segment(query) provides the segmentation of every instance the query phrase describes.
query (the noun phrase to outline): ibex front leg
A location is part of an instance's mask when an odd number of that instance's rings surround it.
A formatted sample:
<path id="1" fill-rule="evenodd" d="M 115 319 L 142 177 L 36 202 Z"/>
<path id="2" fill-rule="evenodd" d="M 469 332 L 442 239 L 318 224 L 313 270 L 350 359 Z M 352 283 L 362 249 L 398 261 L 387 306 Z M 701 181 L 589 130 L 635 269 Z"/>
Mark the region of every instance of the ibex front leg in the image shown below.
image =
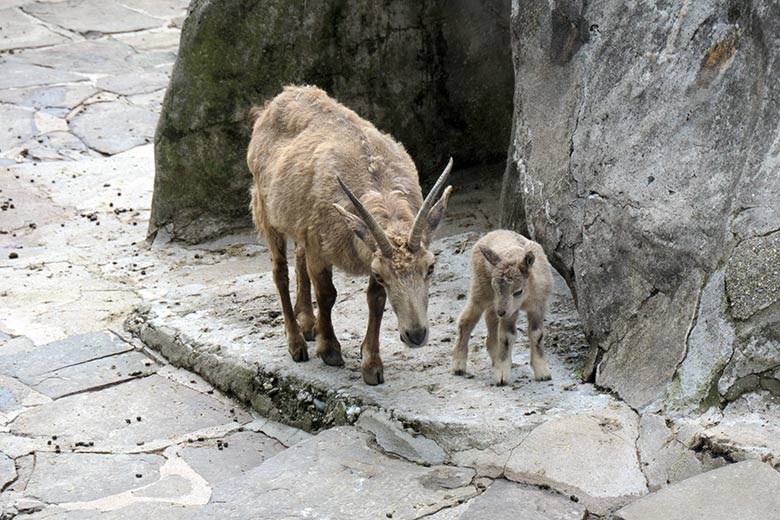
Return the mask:
<path id="1" fill-rule="evenodd" d="M 540 381 L 551 380 L 551 375 L 545 358 L 543 344 L 544 334 L 543 321 L 544 317 L 542 313 L 537 311 L 532 311 L 527 313 L 528 321 L 528 334 L 530 346 L 530 361 L 535 380 Z"/>
<path id="2" fill-rule="evenodd" d="M 271 228 L 265 228 L 265 234 L 273 264 L 273 277 L 279 296 L 282 308 L 289 351 L 293 360 L 297 362 L 308 361 L 307 345 L 298 325 L 294 314 L 289 292 L 289 276 L 286 255 L 286 243 L 284 235 Z"/>
<path id="3" fill-rule="evenodd" d="M 497 340 L 491 355 L 494 367 L 494 377 L 496 385 L 501 386 L 507 384 L 511 381 L 512 349 L 515 341 L 516 331 L 516 322 L 520 313 L 516 312 L 510 316 L 503 318 L 498 318 L 497 331 Z"/>
<path id="4" fill-rule="evenodd" d="M 318 306 L 316 338 L 317 346 L 317 354 L 325 364 L 332 366 L 343 366 L 344 362 L 341 352 L 341 347 L 333 329 L 331 312 L 336 300 L 337 292 L 332 282 L 332 268 L 314 263 L 310 257 L 307 261 L 310 277 L 313 284 Z"/>
<path id="5" fill-rule="evenodd" d="M 383 373 L 383 364 L 379 352 L 379 336 L 386 300 L 386 290 L 370 276 L 367 292 L 367 299 L 369 311 L 369 316 L 367 332 L 361 347 L 361 354 L 362 358 L 361 369 L 364 381 L 370 385 L 376 385 L 384 382 Z"/>

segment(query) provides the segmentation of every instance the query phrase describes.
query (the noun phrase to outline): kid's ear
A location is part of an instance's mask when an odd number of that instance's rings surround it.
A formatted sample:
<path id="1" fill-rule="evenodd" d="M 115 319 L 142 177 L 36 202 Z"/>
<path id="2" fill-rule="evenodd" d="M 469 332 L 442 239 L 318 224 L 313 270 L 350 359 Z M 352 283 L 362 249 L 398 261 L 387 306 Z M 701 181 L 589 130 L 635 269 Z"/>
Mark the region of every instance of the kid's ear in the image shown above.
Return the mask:
<path id="1" fill-rule="evenodd" d="M 535 261 L 535 256 L 532 251 L 528 251 L 523 259 L 520 263 L 519 269 L 525 274 L 527 274 L 529 270 L 533 265 Z"/>
<path id="2" fill-rule="evenodd" d="M 349 212 L 338 204 L 332 204 L 336 210 L 340 213 L 348 227 L 354 232 L 356 236 L 362 240 L 371 248 L 371 240 L 366 240 L 370 234 L 366 225 L 361 218 Z"/>
<path id="3" fill-rule="evenodd" d="M 484 257 L 491 265 L 496 266 L 500 263 L 500 258 L 493 250 L 486 246 L 480 244 L 479 249 Z"/>

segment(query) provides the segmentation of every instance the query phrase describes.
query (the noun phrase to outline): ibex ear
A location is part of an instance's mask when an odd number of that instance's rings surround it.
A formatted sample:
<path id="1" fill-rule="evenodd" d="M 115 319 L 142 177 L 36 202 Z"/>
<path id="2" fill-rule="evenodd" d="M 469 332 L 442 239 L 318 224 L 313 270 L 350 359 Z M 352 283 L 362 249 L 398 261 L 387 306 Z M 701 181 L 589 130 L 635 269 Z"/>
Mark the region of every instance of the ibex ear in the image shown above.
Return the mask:
<path id="1" fill-rule="evenodd" d="M 452 186 L 448 186 L 443 192 L 440 198 L 433 207 L 429 213 L 427 219 L 428 229 L 427 234 L 428 238 L 431 238 L 443 219 L 447 206 L 449 197 L 452 191 Z"/>
<path id="2" fill-rule="evenodd" d="M 523 260 L 521 260 L 519 268 L 523 273 L 527 275 L 529 270 L 533 265 L 535 260 L 535 256 L 532 251 L 528 251 L 525 256 Z"/>
<path id="3" fill-rule="evenodd" d="M 347 225 L 355 234 L 359 238 L 367 244 L 370 242 L 366 240 L 370 234 L 367 226 L 361 218 L 349 212 L 338 204 L 332 204 L 336 210 L 340 213 Z"/>
<path id="4" fill-rule="evenodd" d="M 497 266 L 500 262 L 500 258 L 493 250 L 486 246 L 480 245 L 479 248 L 480 251 L 487 261 L 494 266 Z"/>

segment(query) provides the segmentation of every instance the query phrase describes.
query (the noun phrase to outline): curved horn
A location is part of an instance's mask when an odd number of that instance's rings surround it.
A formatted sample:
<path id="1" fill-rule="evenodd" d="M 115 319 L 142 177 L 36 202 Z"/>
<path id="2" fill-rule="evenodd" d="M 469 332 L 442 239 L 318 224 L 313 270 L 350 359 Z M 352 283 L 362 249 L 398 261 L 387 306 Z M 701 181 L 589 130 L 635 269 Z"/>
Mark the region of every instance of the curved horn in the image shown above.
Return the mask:
<path id="1" fill-rule="evenodd" d="M 453 160 L 451 156 L 443 172 L 438 179 L 426 198 L 418 212 L 408 238 L 408 246 L 411 251 L 416 251 L 419 249 L 424 228 L 426 225 L 426 220 L 442 188 L 446 182 L 453 164 Z"/>
<path id="2" fill-rule="evenodd" d="M 364 222 L 374 238 L 378 247 L 384 256 L 391 257 L 395 247 L 392 245 L 384 231 L 369 212 L 365 208 L 362 204 L 338 176 L 336 178 L 340 186 L 355 207 L 358 213 Z"/>

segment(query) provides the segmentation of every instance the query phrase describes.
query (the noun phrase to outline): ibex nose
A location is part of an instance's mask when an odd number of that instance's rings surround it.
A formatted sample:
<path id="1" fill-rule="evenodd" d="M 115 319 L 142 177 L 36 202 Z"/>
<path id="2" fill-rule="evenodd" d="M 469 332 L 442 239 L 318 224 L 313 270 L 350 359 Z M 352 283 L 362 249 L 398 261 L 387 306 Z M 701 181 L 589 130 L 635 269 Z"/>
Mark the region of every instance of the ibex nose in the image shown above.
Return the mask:
<path id="1" fill-rule="evenodd" d="M 496 312 L 499 317 L 504 317 L 506 315 L 506 311 L 500 310 Z"/>
<path id="2" fill-rule="evenodd" d="M 407 344 L 411 347 L 421 347 L 426 343 L 428 335 L 428 331 L 426 327 L 419 326 L 412 329 L 405 331 L 405 335 L 407 340 Z"/>

